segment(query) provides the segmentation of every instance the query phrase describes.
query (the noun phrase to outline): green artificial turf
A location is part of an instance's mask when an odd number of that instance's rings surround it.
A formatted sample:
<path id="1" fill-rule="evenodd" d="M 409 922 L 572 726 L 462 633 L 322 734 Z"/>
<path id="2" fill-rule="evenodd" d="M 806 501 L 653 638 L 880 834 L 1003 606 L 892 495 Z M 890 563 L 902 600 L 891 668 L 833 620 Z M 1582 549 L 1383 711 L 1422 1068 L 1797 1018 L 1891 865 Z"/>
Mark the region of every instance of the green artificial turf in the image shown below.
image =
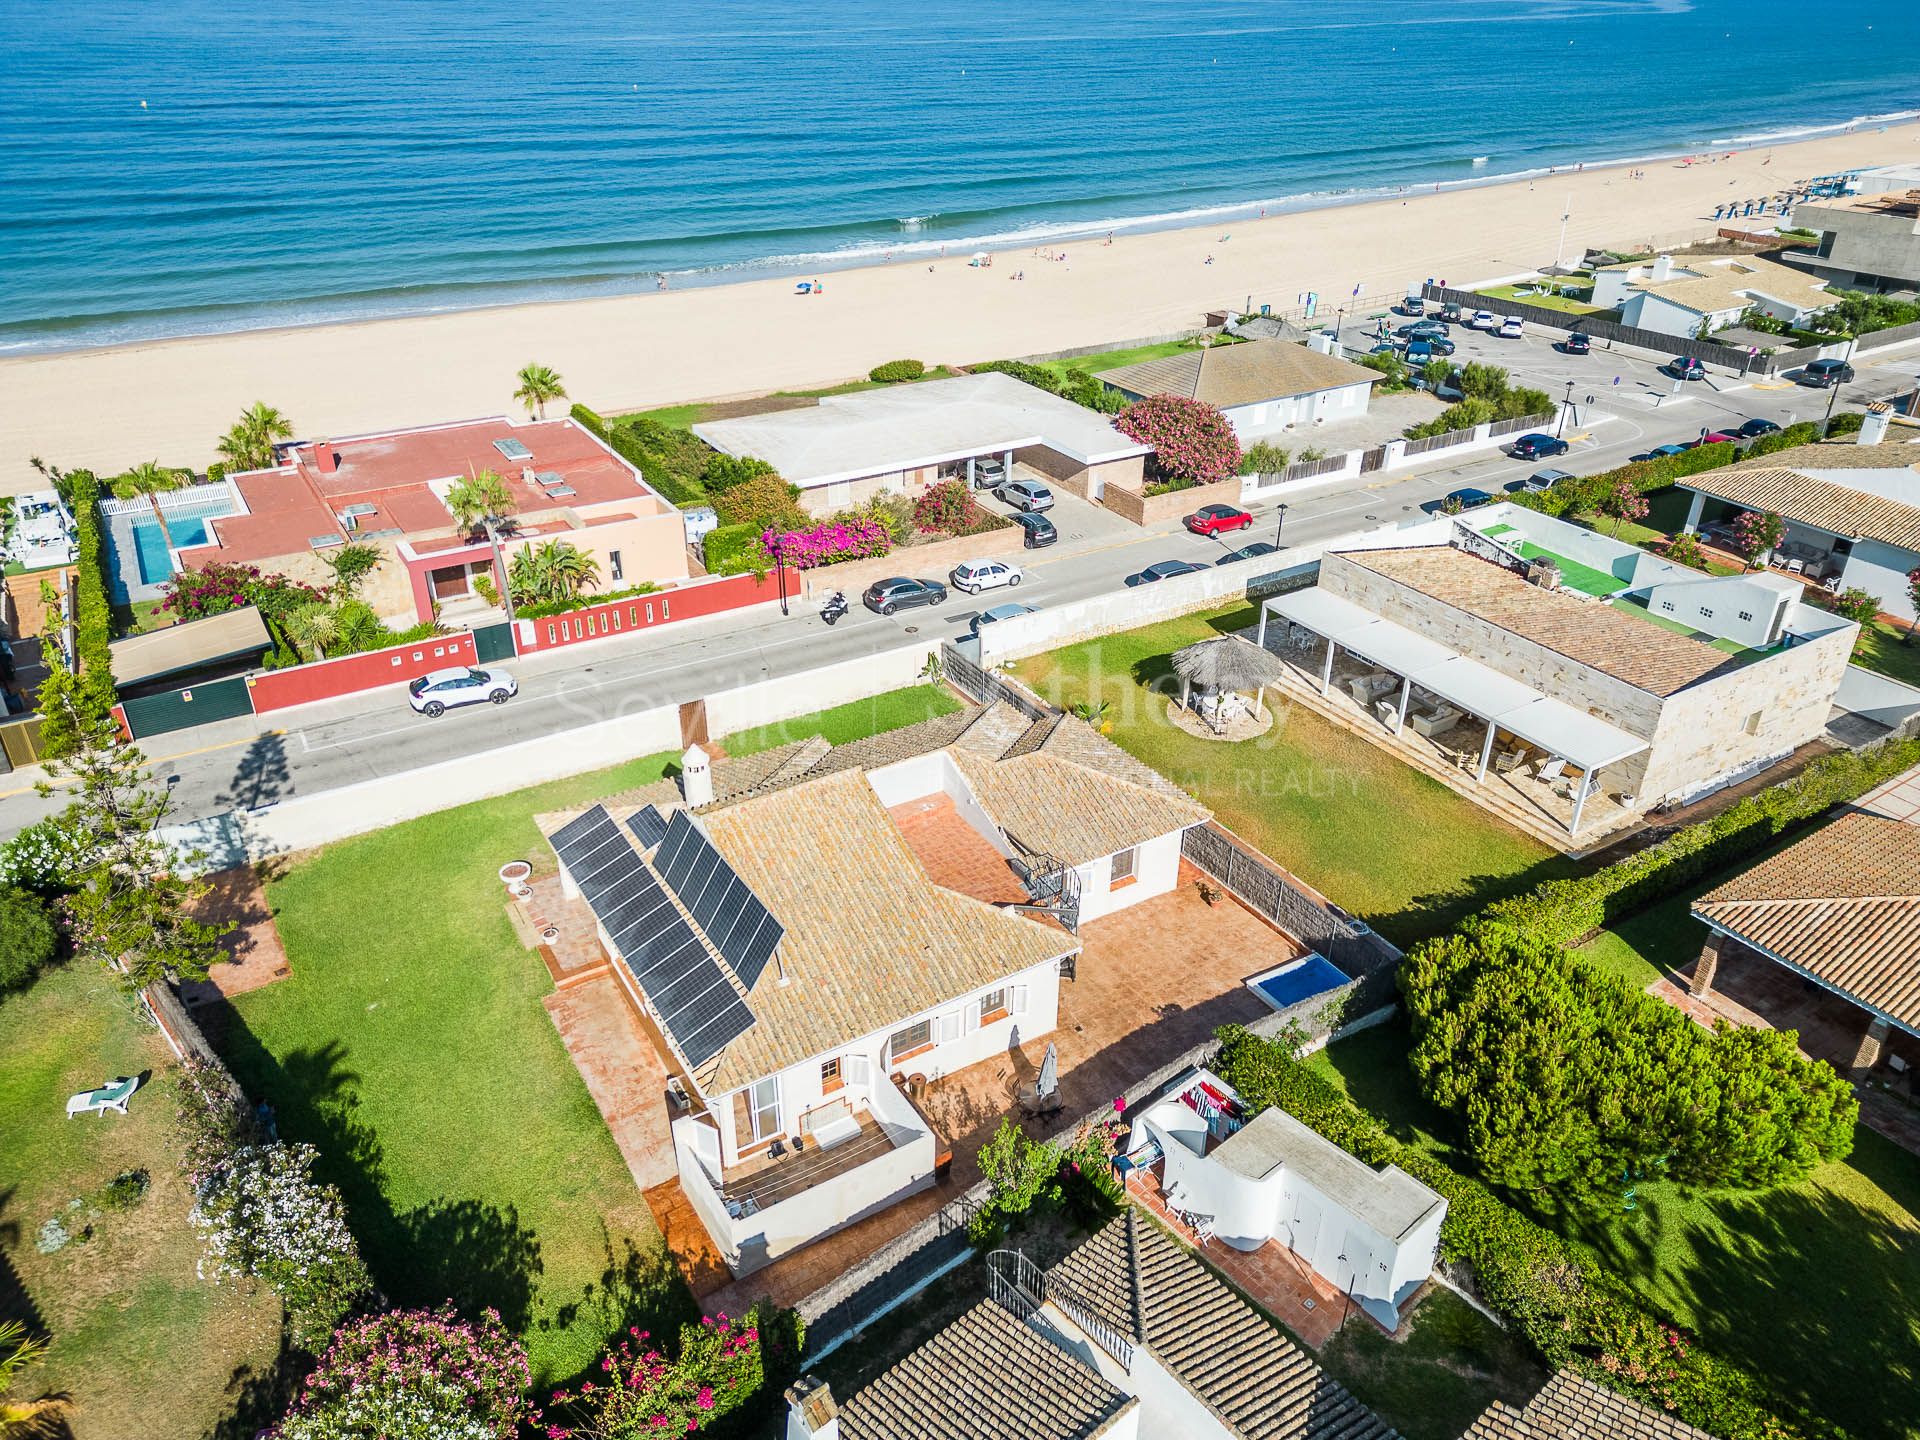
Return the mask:
<path id="1" fill-rule="evenodd" d="M 1235 745 L 1202 739 L 1176 728 L 1167 717 L 1168 700 L 1179 696 L 1169 656 L 1183 645 L 1257 624 L 1255 610 L 1243 605 L 1101 638 L 1021 661 L 1016 672 L 1043 696 L 1062 705 L 1105 700 L 1114 741 L 1200 799 L 1226 825 L 1401 945 L 1440 932 L 1491 899 L 1575 870 L 1569 862 L 1383 750 L 1305 710 L 1277 702 L 1277 724 L 1267 735 Z"/>
<path id="2" fill-rule="evenodd" d="M 1894 626 L 1876 620 L 1864 628 L 1852 659 L 1855 664 L 1910 685 L 1920 686 L 1920 639 L 1912 639 L 1907 625 Z"/>

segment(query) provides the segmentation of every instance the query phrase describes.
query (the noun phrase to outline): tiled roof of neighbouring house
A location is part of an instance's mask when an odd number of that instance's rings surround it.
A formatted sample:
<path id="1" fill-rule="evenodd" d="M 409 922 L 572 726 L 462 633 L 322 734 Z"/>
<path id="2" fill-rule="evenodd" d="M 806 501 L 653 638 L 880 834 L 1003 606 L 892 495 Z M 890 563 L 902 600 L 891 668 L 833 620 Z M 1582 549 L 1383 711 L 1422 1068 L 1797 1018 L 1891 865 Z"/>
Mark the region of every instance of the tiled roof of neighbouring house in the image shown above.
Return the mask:
<path id="1" fill-rule="evenodd" d="M 1351 385 L 1376 383 L 1381 374 L 1348 361 L 1287 340 L 1261 339 L 1183 352 L 1098 373 L 1097 379 L 1131 394 L 1146 396 L 1166 394 L 1198 399 L 1222 408 L 1262 403 Z"/>
<path id="2" fill-rule="evenodd" d="M 1075 1305 L 1089 1311 L 1094 1319 L 1143 1345 L 1237 1436 L 1249 1440 L 1386 1440 L 1396 1433 L 1329 1376 L 1303 1351 L 1188 1250 L 1131 1207 L 1047 1272 L 1047 1297 L 1073 1319 Z"/>
<path id="3" fill-rule="evenodd" d="M 1635 289 L 1703 315 L 1740 306 L 1759 293 L 1806 311 L 1833 304 L 1836 297 L 1827 293 L 1824 278 L 1757 256 L 1741 256 L 1728 259 L 1689 259 L 1688 268 L 1701 272 L 1696 276 L 1677 276 L 1664 281 L 1640 280 L 1631 282 Z"/>
<path id="4" fill-rule="evenodd" d="M 1463 1440 L 1712 1440 L 1708 1434 L 1669 1415 L 1634 1402 L 1565 1369 L 1557 1374 L 1521 1409 L 1496 1401 L 1473 1422 Z"/>
<path id="5" fill-rule="evenodd" d="M 1744 464 L 1684 478 L 1684 486 L 1749 509 L 1771 512 L 1849 538 L 1869 538 L 1910 550 L 1920 550 L 1920 505 L 1805 471 L 1900 470 L 1920 463 L 1920 445 L 1820 445 L 1800 447 L 1765 458 L 1764 463 Z M 1887 451 L 1908 453 L 1890 458 Z"/>
<path id="6" fill-rule="evenodd" d="M 1106 1433 L 1138 1403 L 1088 1366 L 992 1301 L 983 1301 L 853 1395 L 838 1411 L 841 1440 L 1091 1440 Z"/>
<path id="7" fill-rule="evenodd" d="M 1727 653 L 1690 636 L 1666 630 L 1608 607 L 1534 585 L 1515 572 L 1451 546 L 1434 546 L 1337 552 L 1337 560 L 1351 563 L 1652 694 L 1666 697 L 1739 662 Z M 1338 583 L 1327 585 L 1339 568 L 1323 566 L 1321 585 L 1338 593 Z"/>
<path id="8" fill-rule="evenodd" d="M 1854 811 L 1703 895 L 1693 906 L 1693 913 L 1769 954 L 1823 980 L 1865 1006 L 1910 1027 L 1920 1028 L 1920 824 Z"/>

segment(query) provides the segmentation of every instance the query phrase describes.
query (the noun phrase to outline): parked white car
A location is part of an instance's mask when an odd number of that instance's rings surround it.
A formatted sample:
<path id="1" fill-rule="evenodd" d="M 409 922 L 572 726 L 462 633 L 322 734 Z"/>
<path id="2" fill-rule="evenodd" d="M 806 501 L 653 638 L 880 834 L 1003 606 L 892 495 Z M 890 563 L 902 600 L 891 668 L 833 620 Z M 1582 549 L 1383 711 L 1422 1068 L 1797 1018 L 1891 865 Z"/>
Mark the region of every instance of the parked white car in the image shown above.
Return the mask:
<path id="1" fill-rule="evenodd" d="M 504 670 L 475 667 L 455 667 L 433 671 L 412 681 L 408 687 L 409 703 L 416 712 L 434 719 L 454 707 L 485 702 L 503 704 L 518 692 L 517 682 Z"/>
<path id="2" fill-rule="evenodd" d="M 1499 323 L 1499 318 L 1491 312 L 1484 310 L 1480 310 L 1475 312 L 1467 323 L 1470 328 L 1485 331 L 1493 331 Z"/>
<path id="3" fill-rule="evenodd" d="M 1019 585 L 1025 576 L 1021 567 L 1004 561 L 994 560 L 980 560 L 960 563 L 949 573 L 952 586 L 970 594 L 978 594 L 987 589 Z"/>
<path id="4" fill-rule="evenodd" d="M 1499 327 L 1498 334 L 1499 338 L 1512 339 L 1523 338 L 1524 333 L 1522 320 L 1516 316 L 1508 316 L 1503 319 Z"/>

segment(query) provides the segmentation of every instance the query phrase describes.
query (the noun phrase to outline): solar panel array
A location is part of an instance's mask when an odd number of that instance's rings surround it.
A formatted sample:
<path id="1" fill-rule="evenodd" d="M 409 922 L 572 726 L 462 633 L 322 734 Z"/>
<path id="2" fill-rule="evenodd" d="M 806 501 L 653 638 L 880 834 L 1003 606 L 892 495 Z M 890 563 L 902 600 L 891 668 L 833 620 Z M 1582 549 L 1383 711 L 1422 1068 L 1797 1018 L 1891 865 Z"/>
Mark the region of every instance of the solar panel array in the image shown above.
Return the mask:
<path id="1" fill-rule="evenodd" d="M 634 835 L 644 849 L 651 849 L 660 843 L 667 833 L 669 825 L 656 806 L 649 804 L 629 817 L 628 824 Z"/>
<path id="2" fill-rule="evenodd" d="M 655 859 L 660 874 L 749 990 L 753 987 L 784 935 L 784 928 L 683 810 L 674 813 Z"/>
<path id="3" fill-rule="evenodd" d="M 754 1016 L 605 807 L 596 806 L 551 836 L 557 854 L 688 1062 L 695 1067 L 703 1064 L 753 1024 Z"/>

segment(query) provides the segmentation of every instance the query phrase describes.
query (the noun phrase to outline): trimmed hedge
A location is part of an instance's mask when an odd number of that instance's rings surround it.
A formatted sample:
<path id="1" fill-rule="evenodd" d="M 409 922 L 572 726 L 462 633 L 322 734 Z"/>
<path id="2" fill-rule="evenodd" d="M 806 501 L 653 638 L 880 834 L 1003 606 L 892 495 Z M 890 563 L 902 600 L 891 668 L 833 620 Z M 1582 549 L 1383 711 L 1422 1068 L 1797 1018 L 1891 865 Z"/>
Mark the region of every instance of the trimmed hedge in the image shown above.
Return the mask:
<path id="1" fill-rule="evenodd" d="M 1480 914 L 1570 947 L 1622 916 L 1635 913 L 1743 857 L 1763 849 L 1791 829 L 1861 795 L 1920 762 L 1920 737 L 1886 743 L 1865 752 L 1840 752 L 1817 759 L 1795 777 L 1748 796 L 1717 815 L 1685 827 L 1652 846 L 1585 876 L 1544 882 L 1524 894 L 1492 902 Z"/>
<path id="2" fill-rule="evenodd" d="M 1001 373 L 1103 414 L 1118 414 L 1129 403 L 1120 392 L 1111 389 L 1090 374 L 1076 374 L 1066 377 L 1046 368 L 1014 360 L 999 360 L 969 366 L 970 373 Z"/>
<path id="3" fill-rule="evenodd" d="M 76 526 L 76 598 L 75 621 L 82 698 L 101 715 L 109 712 L 117 697 L 111 669 L 111 599 L 103 530 L 98 509 L 102 487 L 93 472 L 70 471 L 71 507 Z"/>
<path id="4" fill-rule="evenodd" d="M 926 365 L 917 359 L 902 359 L 883 363 L 873 368 L 869 373 L 869 379 L 874 382 L 891 384 L 918 380 L 926 374 Z"/>
<path id="5" fill-rule="evenodd" d="M 766 573 L 771 563 L 760 540 L 765 528 L 762 524 L 748 523 L 721 526 L 708 533 L 703 542 L 703 560 L 709 574 L 720 575 L 747 573 Z"/>
<path id="6" fill-rule="evenodd" d="M 1728 1440 L 1778 1440 L 1797 1433 L 1769 1410 L 1765 1389 L 1756 1377 L 1688 1339 L 1600 1266 L 1590 1253 L 1550 1232 L 1499 1199 L 1490 1189 L 1425 1153 L 1400 1144 L 1325 1077 L 1300 1060 L 1284 1042 L 1265 1040 L 1236 1025 L 1219 1029 L 1220 1049 L 1212 1067 L 1256 1110 L 1276 1105 L 1369 1165 L 1396 1164 L 1449 1201 L 1440 1239 L 1443 1259 L 1470 1266 L 1480 1298 L 1519 1332 L 1551 1368 L 1569 1368 Z"/>
<path id="7" fill-rule="evenodd" d="M 599 438 L 625 460 L 639 469 L 647 483 L 678 508 L 701 505 L 707 501 L 703 480 L 707 465 L 716 453 L 689 432 L 673 430 L 638 415 L 609 421 L 582 403 L 570 406 L 569 417 Z"/>

